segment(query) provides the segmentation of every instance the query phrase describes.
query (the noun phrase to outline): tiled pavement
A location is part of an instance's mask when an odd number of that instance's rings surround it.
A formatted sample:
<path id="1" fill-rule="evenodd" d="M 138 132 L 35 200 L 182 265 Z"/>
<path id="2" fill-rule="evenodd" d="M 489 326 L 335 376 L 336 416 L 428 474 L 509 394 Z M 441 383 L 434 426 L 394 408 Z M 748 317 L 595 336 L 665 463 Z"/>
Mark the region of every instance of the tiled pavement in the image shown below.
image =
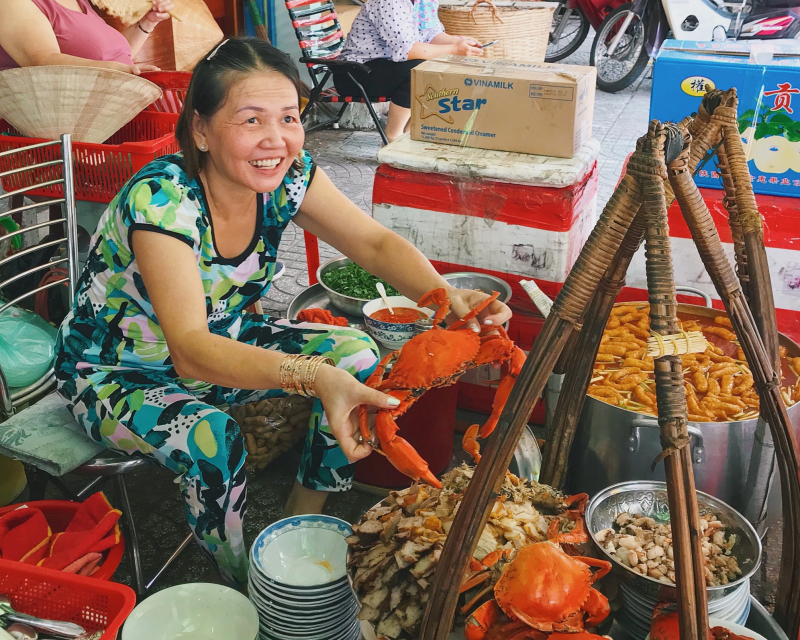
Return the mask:
<path id="1" fill-rule="evenodd" d="M 636 139 L 646 131 L 648 121 L 650 82 L 647 74 L 632 87 L 617 94 L 597 93 L 593 134 L 602 142 L 599 163 L 600 182 L 598 202 L 603 205 L 612 193 L 626 156 L 634 149 Z M 168 556 L 187 533 L 177 489 L 168 473 L 153 470 L 137 474 L 130 479 L 130 492 L 148 575 L 155 571 L 158 562 Z M 373 175 L 378 164 L 375 158 L 379 147 L 379 138 L 374 131 L 329 130 L 309 134 L 306 145 L 319 165 L 345 194 L 366 212 L 370 212 Z M 249 509 L 245 535 L 249 541 L 268 524 L 278 518 L 292 485 L 297 459 L 297 453 L 288 453 L 262 472 L 254 474 L 249 478 Z M 278 257 L 286 266 L 286 274 L 275 283 L 263 303 L 267 313 L 282 315 L 293 297 L 308 285 L 302 232 L 291 224 L 284 234 Z M 774 604 L 774 592 L 780 555 L 780 530 L 769 533 L 765 546 L 765 559 L 754 586 L 754 593 L 765 604 Z M 159 583 L 159 588 L 185 582 L 212 579 L 212 574 L 199 551 L 192 546 Z M 325 509 L 327 513 L 352 521 L 378 500 L 375 496 L 354 490 L 348 493 L 332 495 Z M 588 64 L 588 44 L 566 61 L 577 64 Z M 320 246 L 322 261 L 337 254 L 328 246 Z M 127 567 L 122 566 L 116 577 L 122 581 L 129 582 Z"/>

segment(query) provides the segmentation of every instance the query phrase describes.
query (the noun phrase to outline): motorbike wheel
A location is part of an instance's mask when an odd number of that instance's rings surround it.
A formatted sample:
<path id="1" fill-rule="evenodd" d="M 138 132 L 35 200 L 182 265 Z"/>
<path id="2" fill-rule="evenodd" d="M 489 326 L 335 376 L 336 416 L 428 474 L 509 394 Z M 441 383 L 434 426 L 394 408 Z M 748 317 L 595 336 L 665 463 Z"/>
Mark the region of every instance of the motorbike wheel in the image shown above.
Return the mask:
<path id="1" fill-rule="evenodd" d="M 580 48 L 588 34 L 590 25 L 588 20 L 580 9 L 568 9 L 565 1 L 560 3 L 554 14 L 550 34 L 545 61 L 551 63 L 559 61 L 569 56 Z M 557 40 L 553 40 L 561 23 L 564 19 L 568 20 L 562 29 Z"/>
<path id="2" fill-rule="evenodd" d="M 602 90 L 608 92 L 617 92 L 629 86 L 640 76 L 647 64 L 649 58 L 645 44 L 645 27 L 639 16 L 634 15 L 612 56 L 607 55 L 608 47 L 632 10 L 632 4 L 628 3 L 617 7 L 605 18 L 596 35 L 591 49 L 590 64 L 597 68 L 597 86 Z"/>

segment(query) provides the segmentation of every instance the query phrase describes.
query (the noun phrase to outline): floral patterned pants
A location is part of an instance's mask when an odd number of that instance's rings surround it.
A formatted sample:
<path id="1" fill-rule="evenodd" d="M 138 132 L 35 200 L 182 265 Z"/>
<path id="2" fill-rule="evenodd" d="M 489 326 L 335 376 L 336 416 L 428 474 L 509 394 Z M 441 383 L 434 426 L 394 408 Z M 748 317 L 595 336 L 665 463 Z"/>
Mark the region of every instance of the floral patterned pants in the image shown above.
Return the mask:
<path id="1" fill-rule="evenodd" d="M 59 392 L 68 400 L 70 410 L 92 439 L 114 450 L 130 455 L 143 456 L 179 475 L 187 519 L 199 543 L 226 580 L 237 586 L 246 583 L 248 559 L 242 525 L 246 510 L 245 446 L 238 425 L 228 414 L 216 408 L 219 404 L 237 405 L 284 394 L 280 389 L 257 391 L 225 388 L 176 378 L 174 372 L 154 369 L 93 366 L 87 363 L 69 363 L 59 374 Z M 364 382 L 378 363 L 379 351 L 371 338 L 359 330 L 270 319 L 262 315 L 245 314 L 237 341 L 283 352 L 330 356 L 338 366 Z M 297 478 L 305 487 L 325 491 L 343 491 L 350 488 L 353 470 L 330 432 L 320 401 L 315 399 Z"/>

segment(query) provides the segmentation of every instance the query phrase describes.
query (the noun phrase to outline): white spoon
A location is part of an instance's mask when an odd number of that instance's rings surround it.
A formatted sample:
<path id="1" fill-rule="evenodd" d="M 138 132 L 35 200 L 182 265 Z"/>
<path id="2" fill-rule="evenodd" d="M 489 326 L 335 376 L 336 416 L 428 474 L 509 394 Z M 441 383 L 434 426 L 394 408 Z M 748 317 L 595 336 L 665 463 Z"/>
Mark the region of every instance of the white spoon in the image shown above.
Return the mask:
<path id="1" fill-rule="evenodd" d="M 382 282 L 377 282 L 376 287 L 380 296 L 386 305 L 390 313 L 390 314 L 394 314 L 393 309 L 388 300 L 385 288 Z"/>

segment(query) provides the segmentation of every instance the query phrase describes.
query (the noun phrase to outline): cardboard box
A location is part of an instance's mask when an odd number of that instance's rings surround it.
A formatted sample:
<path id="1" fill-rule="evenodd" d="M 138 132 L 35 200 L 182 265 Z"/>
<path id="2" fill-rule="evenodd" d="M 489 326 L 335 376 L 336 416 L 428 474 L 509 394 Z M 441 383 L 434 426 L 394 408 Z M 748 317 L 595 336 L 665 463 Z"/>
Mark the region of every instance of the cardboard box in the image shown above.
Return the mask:
<path id="1" fill-rule="evenodd" d="M 723 90 L 736 87 L 739 99 L 739 130 L 746 148 L 749 168 L 755 192 L 783 196 L 800 197 L 800 45 L 797 41 L 699 42 L 670 40 L 663 44 L 655 63 L 650 117 L 663 121 L 677 121 L 698 110 L 706 85 Z M 715 159 L 703 167 L 695 178 L 699 187 L 722 189 Z"/>
<path id="2" fill-rule="evenodd" d="M 412 109 L 411 136 L 414 140 L 521 153 L 571 158 L 591 136 L 596 76 L 594 67 L 525 62 L 500 59 L 465 58 L 457 56 L 446 56 L 424 62 L 412 71 L 411 94 Z"/>

